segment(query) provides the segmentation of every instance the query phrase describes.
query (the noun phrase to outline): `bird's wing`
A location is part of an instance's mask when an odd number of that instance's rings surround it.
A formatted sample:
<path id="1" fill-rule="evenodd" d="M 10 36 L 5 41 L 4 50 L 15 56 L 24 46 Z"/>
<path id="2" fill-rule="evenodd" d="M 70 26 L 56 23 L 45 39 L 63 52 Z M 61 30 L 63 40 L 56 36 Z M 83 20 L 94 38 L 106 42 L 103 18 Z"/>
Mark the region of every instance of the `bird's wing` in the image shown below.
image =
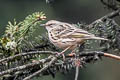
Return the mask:
<path id="1" fill-rule="evenodd" d="M 95 35 L 88 32 L 82 29 L 80 29 L 76 28 L 69 36 L 71 37 L 78 38 L 90 38 L 91 36 L 95 36 Z"/>
<path id="2" fill-rule="evenodd" d="M 109 40 L 104 38 L 98 37 L 95 36 L 95 35 L 88 32 L 84 30 L 78 28 L 74 29 L 74 30 L 70 32 L 71 31 L 69 30 L 64 31 L 69 33 L 65 33 L 67 34 L 65 35 L 60 36 L 63 38 L 75 38 L 88 39 L 92 39 L 105 40 Z M 69 31 L 69 32 L 68 32 L 68 31 Z"/>
<path id="3" fill-rule="evenodd" d="M 94 35 L 84 30 L 78 28 L 72 27 L 73 28 L 69 28 L 60 33 L 61 35 L 58 36 L 63 37 L 76 38 L 87 38 L 91 36 L 95 36 Z"/>
<path id="4" fill-rule="evenodd" d="M 61 24 L 57 25 L 56 24 L 56 28 L 54 28 L 52 32 L 54 32 L 55 37 L 61 38 L 65 38 L 63 39 L 68 38 L 75 38 L 88 39 L 95 39 L 108 40 L 103 38 L 97 37 L 95 35 L 88 32 L 82 29 L 76 27 L 70 24 L 66 23 L 63 24 L 62 22 Z"/>
<path id="5" fill-rule="evenodd" d="M 62 23 L 58 25 L 60 27 L 56 27 L 56 30 L 54 29 L 57 34 L 56 33 L 56 37 L 63 38 L 75 38 L 88 39 L 99 39 L 106 40 L 106 39 L 98 37 L 95 37 L 95 35 L 90 33 L 89 32 L 82 29 L 78 28 L 73 25 L 66 23 L 62 24 L 64 23 Z M 59 33 L 58 34 L 58 32 L 59 32 Z"/>

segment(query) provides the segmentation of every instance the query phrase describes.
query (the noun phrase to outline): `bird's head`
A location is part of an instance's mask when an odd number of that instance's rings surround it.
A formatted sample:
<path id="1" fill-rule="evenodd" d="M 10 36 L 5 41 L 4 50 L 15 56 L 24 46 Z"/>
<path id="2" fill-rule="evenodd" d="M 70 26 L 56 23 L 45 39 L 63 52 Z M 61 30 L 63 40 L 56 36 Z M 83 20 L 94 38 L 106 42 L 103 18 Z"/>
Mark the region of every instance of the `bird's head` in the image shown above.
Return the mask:
<path id="1" fill-rule="evenodd" d="M 44 24 L 40 24 L 40 26 L 45 26 L 48 31 L 55 27 L 62 22 L 54 20 L 53 20 L 51 20 L 49 21 Z"/>

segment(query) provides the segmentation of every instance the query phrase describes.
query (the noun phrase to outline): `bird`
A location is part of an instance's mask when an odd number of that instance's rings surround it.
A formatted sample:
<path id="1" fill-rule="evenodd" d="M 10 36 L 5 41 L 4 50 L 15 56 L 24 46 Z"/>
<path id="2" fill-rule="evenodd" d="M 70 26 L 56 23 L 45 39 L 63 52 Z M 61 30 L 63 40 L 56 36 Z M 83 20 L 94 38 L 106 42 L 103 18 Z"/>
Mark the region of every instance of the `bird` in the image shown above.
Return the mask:
<path id="1" fill-rule="evenodd" d="M 71 52 L 72 54 L 77 46 L 82 44 L 87 40 L 95 40 L 93 39 L 98 40 L 109 40 L 104 38 L 98 37 L 97 37 L 93 34 L 88 32 L 88 31 L 81 29 L 77 27 L 76 26 L 66 22 L 63 22 L 55 20 L 51 20 L 47 21 L 45 24 L 41 24 L 41 26 L 45 26 L 46 30 L 47 30 L 49 39 L 51 43 L 52 43 L 59 48 L 63 49 L 63 51 L 59 54 L 63 54 L 64 56 L 64 52 L 66 52 L 68 50 L 72 50 Z"/>

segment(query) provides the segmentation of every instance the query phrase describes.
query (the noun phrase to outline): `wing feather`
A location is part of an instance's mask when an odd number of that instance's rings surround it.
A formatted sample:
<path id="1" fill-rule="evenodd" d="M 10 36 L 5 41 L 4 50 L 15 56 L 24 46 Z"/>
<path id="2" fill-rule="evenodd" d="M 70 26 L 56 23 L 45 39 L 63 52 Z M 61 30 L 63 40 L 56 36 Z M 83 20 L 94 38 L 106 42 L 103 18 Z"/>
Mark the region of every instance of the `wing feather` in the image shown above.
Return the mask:
<path id="1" fill-rule="evenodd" d="M 80 29 L 76 27 L 66 23 L 60 25 L 58 25 L 62 27 L 56 28 L 58 30 L 55 30 L 59 32 L 60 33 L 56 35 L 56 37 L 63 38 L 75 38 L 88 39 L 95 39 L 108 40 L 106 39 L 98 37 L 95 37 L 95 35 L 90 33 L 89 32 L 82 29 Z M 63 29 L 63 27 L 64 27 L 64 28 Z M 62 30 L 61 31 L 61 29 L 62 29 Z"/>

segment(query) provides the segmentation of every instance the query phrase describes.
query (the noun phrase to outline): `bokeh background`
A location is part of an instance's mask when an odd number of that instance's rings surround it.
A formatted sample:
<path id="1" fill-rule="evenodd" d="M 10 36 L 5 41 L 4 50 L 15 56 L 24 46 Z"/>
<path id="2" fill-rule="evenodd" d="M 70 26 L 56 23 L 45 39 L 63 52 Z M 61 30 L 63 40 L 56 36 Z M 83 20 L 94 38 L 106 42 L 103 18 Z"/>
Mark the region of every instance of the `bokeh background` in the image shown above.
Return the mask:
<path id="1" fill-rule="evenodd" d="M 17 22 L 24 20 L 24 18 L 28 15 L 34 13 L 32 12 L 37 12 L 42 11 L 46 14 L 47 18 L 47 20 L 45 21 L 53 19 L 67 22 L 72 23 L 85 22 L 83 23 L 89 24 L 95 20 L 101 17 L 110 12 L 110 10 L 104 8 L 104 7 L 100 1 L 101 0 L 55 0 L 55 2 L 51 4 L 47 4 L 45 0 L 0 0 L 0 35 L 1 37 L 4 33 L 5 28 L 8 22 L 9 21 L 13 21 L 15 18 Z M 79 80 L 120 80 L 120 62 L 118 61 L 106 58 L 103 58 L 102 61 L 99 61 L 93 64 L 89 64 L 84 68 L 80 69 Z M 44 76 L 40 78 L 34 78 L 34 80 L 74 80 L 74 76 L 75 70 L 71 70 L 69 73 L 65 74 L 57 73 L 56 77 L 54 78 L 51 77 L 53 76 Z M 116 21 L 119 22 L 119 19 Z"/>

